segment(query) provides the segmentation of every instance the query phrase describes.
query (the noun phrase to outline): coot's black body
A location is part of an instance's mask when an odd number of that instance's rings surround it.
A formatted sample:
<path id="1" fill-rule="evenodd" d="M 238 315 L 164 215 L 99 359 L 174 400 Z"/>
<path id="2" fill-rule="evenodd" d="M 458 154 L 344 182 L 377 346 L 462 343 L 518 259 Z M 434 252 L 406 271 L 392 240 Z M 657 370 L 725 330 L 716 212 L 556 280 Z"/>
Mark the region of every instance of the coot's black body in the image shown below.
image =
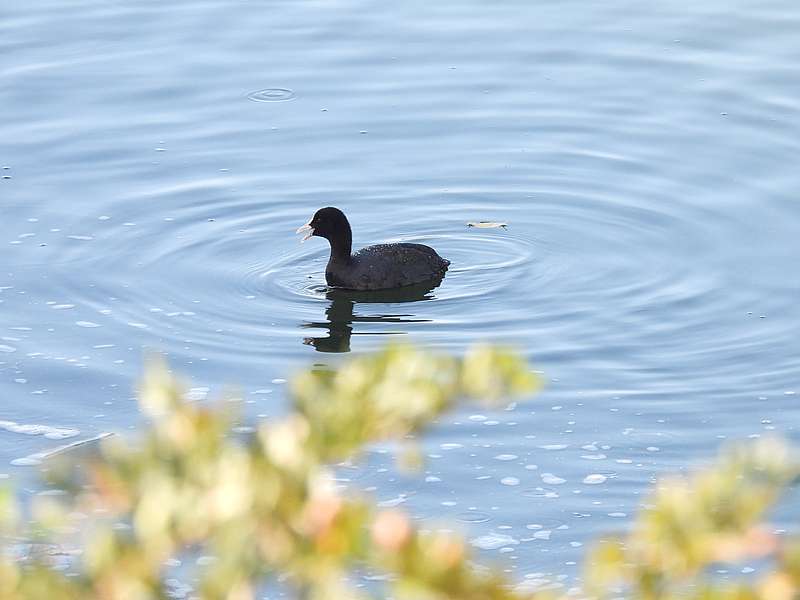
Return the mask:
<path id="1" fill-rule="evenodd" d="M 331 252 L 326 269 L 326 282 L 332 286 L 355 290 L 383 290 L 441 280 L 451 262 L 442 258 L 429 246 L 413 243 L 380 244 L 366 247 L 351 255 L 352 241 L 351 228 L 344 214 L 338 208 L 326 207 L 317 211 L 308 224 L 299 228 L 298 232 L 306 232 L 305 238 L 316 236 L 326 238 L 330 242 Z"/>

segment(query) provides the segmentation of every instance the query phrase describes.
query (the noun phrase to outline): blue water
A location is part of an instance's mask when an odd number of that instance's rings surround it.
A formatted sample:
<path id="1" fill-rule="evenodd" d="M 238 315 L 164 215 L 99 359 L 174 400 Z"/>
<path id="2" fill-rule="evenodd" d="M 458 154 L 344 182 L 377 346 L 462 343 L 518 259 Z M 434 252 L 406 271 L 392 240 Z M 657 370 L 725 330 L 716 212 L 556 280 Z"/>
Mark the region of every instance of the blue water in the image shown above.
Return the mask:
<path id="1" fill-rule="evenodd" d="M 365 352 L 397 338 L 455 354 L 485 339 L 517 345 L 549 380 L 544 393 L 496 412 L 468 410 L 446 417 L 426 441 L 427 469 L 419 478 L 396 475 L 390 454 L 377 447 L 346 484 L 368 490 L 381 502 L 405 506 L 425 527 L 453 523 L 517 580 L 537 583 L 541 573 L 569 587 L 587 543 L 600 533 L 624 527 L 655 477 L 709 459 L 723 441 L 777 433 L 797 439 L 800 394 L 800 76 L 800 5 L 790 0 L 647 4 L 617 0 L 600 3 L 358 2 L 7 1 L 0 11 L 0 249 L 0 473 L 34 494 L 33 469 L 11 463 L 64 442 L 133 429 L 140 421 L 133 390 L 147 350 L 166 351 L 175 368 L 193 380 L 193 398 L 212 397 L 227 384 L 238 384 L 246 395 L 249 422 L 285 411 L 285 378 L 313 363 L 336 364 L 346 351 Z M 453 264 L 441 287 L 407 302 L 355 302 L 326 294 L 323 274 L 327 248 L 318 238 L 300 245 L 294 230 L 324 205 L 337 205 L 349 215 L 357 245 L 394 239 L 431 244 Z M 470 229 L 468 221 L 505 221 L 507 229 Z"/>

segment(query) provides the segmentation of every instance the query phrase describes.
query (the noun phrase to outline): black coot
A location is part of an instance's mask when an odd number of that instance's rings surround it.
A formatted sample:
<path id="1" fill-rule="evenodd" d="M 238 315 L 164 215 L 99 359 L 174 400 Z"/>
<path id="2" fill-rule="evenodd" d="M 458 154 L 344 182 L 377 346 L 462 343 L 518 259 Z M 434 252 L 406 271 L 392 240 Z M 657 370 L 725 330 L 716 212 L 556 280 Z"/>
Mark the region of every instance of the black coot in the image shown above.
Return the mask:
<path id="1" fill-rule="evenodd" d="M 413 243 L 396 243 L 371 245 L 351 255 L 352 237 L 350 225 L 342 211 L 333 207 L 326 207 L 318 210 L 307 224 L 300 227 L 296 233 L 306 233 L 303 241 L 314 235 L 325 238 L 330 242 L 331 252 L 326 269 L 327 285 L 355 290 L 379 290 L 397 288 L 421 283 L 441 280 L 451 262 L 442 258 L 431 248 L 425 245 Z"/>

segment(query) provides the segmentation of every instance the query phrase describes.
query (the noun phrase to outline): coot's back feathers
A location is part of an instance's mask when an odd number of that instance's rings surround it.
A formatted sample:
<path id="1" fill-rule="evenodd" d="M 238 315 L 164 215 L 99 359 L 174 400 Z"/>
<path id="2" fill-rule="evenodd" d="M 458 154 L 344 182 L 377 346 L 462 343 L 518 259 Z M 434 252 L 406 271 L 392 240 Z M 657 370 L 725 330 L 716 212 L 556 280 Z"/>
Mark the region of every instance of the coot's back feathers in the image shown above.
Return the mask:
<path id="1" fill-rule="evenodd" d="M 376 290 L 396 288 L 427 282 L 441 280 L 451 262 L 442 258 L 429 246 L 413 243 L 396 243 L 371 245 L 351 254 L 351 231 L 345 215 L 335 207 L 319 209 L 309 223 L 297 230 L 308 232 L 306 237 L 319 236 L 330 240 L 331 254 L 326 269 L 326 280 L 329 285 L 356 290 Z"/>
<path id="2" fill-rule="evenodd" d="M 326 279 L 330 285 L 354 289 L 375 290 L 403 287 L 430 280 L 441 279 L 444 275 L 450 262 L 442 258 L 431 248 L 421 244 L 405 243 L 381 244 L 366 247 L 352 255 L 349 262 L 330 261 L 326 269 Z"/>

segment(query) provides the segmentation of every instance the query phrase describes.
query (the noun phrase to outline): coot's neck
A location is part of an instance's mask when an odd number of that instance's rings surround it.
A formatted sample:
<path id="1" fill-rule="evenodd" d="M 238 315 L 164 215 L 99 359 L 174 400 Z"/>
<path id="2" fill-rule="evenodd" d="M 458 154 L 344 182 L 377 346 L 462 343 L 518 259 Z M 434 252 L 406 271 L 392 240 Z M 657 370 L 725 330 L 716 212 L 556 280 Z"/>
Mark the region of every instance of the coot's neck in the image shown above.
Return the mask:
<path id="1" fill-rule="evenodd" d="M 350 260 L 352 245 L 352 235 L 349 223 L 345 222 L 344 226 L 333 236 L 329 239 L 331 250 L 330 262 L 347 262 Z"/>

